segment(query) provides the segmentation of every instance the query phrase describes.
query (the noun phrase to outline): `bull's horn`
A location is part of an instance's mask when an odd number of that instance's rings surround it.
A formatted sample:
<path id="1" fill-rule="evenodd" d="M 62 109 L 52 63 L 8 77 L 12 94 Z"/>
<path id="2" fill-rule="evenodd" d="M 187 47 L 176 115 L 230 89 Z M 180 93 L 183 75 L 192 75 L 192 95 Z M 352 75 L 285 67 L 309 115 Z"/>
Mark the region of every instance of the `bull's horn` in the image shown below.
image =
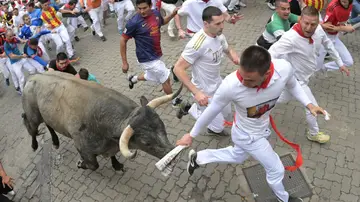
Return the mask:
<path id="1" fill-rule="evenodd" d="M 177 92 L 171 94 L 156 98 L 150 101 L 147 105 L 148 106 L 152 108 L 155 108 L 163 104 L 172 100 L 178 96 L 181 92 L 183 87 L 183 85 L 182 83 L 180 87 L 177 91 Z"/>
<path id="2" fill-rule="evenodd" d="M 129 124 L 123 131 L 120 138 L 119 143 L 120 150 L 122 154 L 125 158 L 130 158 L 135 157 L 133 156 L 137 153 L 131 153 L 128 147 L 129 141 L 132 136 L 135 133 Z"/>

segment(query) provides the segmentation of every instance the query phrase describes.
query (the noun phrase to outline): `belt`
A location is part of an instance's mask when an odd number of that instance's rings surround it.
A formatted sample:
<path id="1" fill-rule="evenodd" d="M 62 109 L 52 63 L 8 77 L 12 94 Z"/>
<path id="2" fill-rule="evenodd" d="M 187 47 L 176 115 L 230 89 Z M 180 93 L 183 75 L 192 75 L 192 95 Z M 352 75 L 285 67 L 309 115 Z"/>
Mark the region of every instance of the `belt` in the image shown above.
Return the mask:
<path id="1" fill-rule="evenodd" d="M 124 0 L 114 0 L 114 2 L 122 2 Z"/>

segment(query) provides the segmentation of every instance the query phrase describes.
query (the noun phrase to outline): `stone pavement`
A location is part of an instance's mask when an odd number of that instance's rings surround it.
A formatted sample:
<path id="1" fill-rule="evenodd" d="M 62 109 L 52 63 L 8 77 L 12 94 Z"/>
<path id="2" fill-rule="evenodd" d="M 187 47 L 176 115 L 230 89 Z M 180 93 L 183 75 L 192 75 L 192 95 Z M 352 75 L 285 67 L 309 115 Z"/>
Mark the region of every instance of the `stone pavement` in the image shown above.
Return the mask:
<path id="1" fill-rule="evenodd" d="M 125 165 L 126 173 L 116 172 L 111 167 L 110 159 L 98 158 L 100 167 L 97 171 L 80 170 L 75 166 L 79 156 L 71 140 L 60 135 L 60 147 L 57 151 L 51 147 L 50 134 L 45 130 L 46 134 L 38 137 L 41 147 L 34 153 L 31 148 L 31 139 L 22 123 L 21 116 L 22 110 L 20 97 L 15 93 L 13 86 L 6 88 L 1 77 L 0 94 L 0 148 L 1 160 L 8 174 L 16 180 L 16 192 L 15 201 L 64 201 L 68 202 L 115 201 L 129 202 L 152 201 L 189 201 L 193 202 L 216 201 L 253 201 L 241 169 L 254 163 L 248 160 L 244 165 L 224 164 L 211 164 L 197 170 L 193 176 L 189 177 L 185 170 L 187 157 L 184 155 L 169 178 L 163 177 L 153 164 L 158 160 L 142 152 L 133 160 L 126 160 L 119 155 L 118 159 Z M 359 34 L 350 34 L 343 38 L 353 55 L 356 64 L 351 69 L 352 76 L 346 77 L 337 72 L 329 73 L 327 78 L 321 75 L 312 79 L 311 87 L 320 105 L 332 114 L 332 119 L 326 123 L 321 117 L 319 120 L 321 128 L 332 136 L 331 143 L 320 145 L 306 140 L 305 133 L 306 126 L 304 118 L 304 111 L 300 104 L 296 102 L 276 107 L 274 115 L 278 128 L 289 139 L 301 145 L 304 158 L 304 167 L 313 188 L 314 195 L 305 201 L 358 201 L 360 193 L 360 148 L 356 146 L 360 139 L 356 135 L 360 128 L 360 87 L 358 70 L 360 47 Z M 89 33 L 81 34 L 81 41 L 74 44 L 77 51 L 82 58 L 80 64 L 76 68 L 86 67 L 96 76 L 102 84 L 121 92 L 139 102 L 140 94 L 150 99 L 162 95 L 161 87 L 147 83 L 139 83 L 131 91 L 121 69 L 121 62 L 119 54 L 119 36 L 116 32 L 115 19 L 110 18 L 104 32 L 109 41 L 102 42 Z M 225 24 L 225 34 L 230 45 L 240 53 L 245 48 L 255 43 L 271 13 L 263 1 L 248 1 L 248 8 L 242 9 L 245 19 L 236 25 Z M 189 131 L 195 120 L 188 116 L 181 120 L 175 119 L 175 112 L 170 105 L 160 107 L 157 111 L 166 125 L 169 140 L 173 143 L 185 133 Z M 169 37 L 164 34 L 162 38 L 163 58 L 167 65 L 173 64 L 179 56 L 186 42 L 182 40 L 170 41 Z M 231 144 L 230 137 L 215 137 L 201 136 L 192 144 L 196 150 L 225 147 Z M 281 155 L 293 151 L 273 134 L 271 140 L 275 146 L 275 150 Z M 130 41 L 128 55 L 132 72 L 141 72 L 136 64 L 133 40 Z M 228 59 L 224 59 L 222 73 L 223 77 L 237 68 Z M 183 90 L 183 98 L 189 98 L 189 93 Z M 174 84 L 176 90 L 180 84 Z"/>

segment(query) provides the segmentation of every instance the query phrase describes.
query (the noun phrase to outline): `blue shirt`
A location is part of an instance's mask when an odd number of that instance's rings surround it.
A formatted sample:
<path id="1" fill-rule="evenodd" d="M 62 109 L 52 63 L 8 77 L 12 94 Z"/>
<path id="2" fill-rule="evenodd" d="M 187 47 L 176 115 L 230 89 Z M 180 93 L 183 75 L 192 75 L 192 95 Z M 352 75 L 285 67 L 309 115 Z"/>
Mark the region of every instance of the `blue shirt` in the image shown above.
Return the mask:
<path id="1" fill-rule="evenodd" d="M 93 74 L 89 73 L 88 78 L 87 80 L 90 81 L 94 81 L 100 84 L 100 83 Z"/>
<path id="2" fill-rule="evenodd" d="M 17 43 L 20 43 L 20 41 L 16 39 L 16 43 L 11 43 L 5 42 L 4 46 L 4 50 L 7 56 L 9 57 L 11 64 L 13 64 L 21 60 L 22 59 L 13 59 L 8 56 L 12 53 L 16 55 L 22 55 L 22 54 L 19 49 L 17 45 Z"/>
<path id="3" fill-rule="evenodd" d="M 34 26 L 42 26 L 43 22 L 41 18 L 42 11 L 40 11 L 42 10 L 37 8 L 35 9 L 30 13 L 30 12 L 28 13 L 31 19 L 31 25 Z"/>
<path id="4" fill-rule="evenodd" d="M 152 12 L 148 17 L 144 18 L 138 13 L 130 19 L 127 23 L 122 36 L 128 39 L 133 38 L 135 39 L 136 49 L 136 55 L 139 62 L 142 63 L 151 61 L 159 59 L 162 55 L 161 45 L 160 42 L 161 38 L 160 27 L 164 24 L 164 20 L 161 15 L 159 11 L 153 9 Z"/>
<path id="5" fill-rule="evenodd" d="M 24 47 L 24 53 L 26 54 L 39 63 L 43 66 L 47 66 L 48 63 L 45 61 L 39 56 L 38 55 L 38 50 L 41 47 L 38 47 L 38 49 L 34 49 L 30 48 L 30 45 L 29 47 L 27 42 Z M 32 37 L 30 38 L 37 38 L 39 40 L 41 36 L 47 34 L 51 33 L 51 32 L 47 30 L 42 30 L 44 31 L 40 31 L 39 33 Z M 39 51 L 43 51 L 45 50 L 41 50 Z"/>

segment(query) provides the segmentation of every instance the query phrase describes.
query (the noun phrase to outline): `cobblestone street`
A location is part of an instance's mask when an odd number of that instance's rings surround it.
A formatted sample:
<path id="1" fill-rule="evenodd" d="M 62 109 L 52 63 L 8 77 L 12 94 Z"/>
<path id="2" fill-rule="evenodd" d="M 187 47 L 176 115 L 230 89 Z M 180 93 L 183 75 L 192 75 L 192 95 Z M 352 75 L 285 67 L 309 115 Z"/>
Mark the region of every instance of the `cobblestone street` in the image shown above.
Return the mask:
<path id="1" fill-rule="evenodd" d="M 139 151 L 135 160 L 127 160 L 118 153 L 117 159 L 124 164 L 125 172 L 115 172 L 109 159 L 98 157 L 100 168 L 95 171 L 77 169 L 76 163 L 80 157 L 71 140 L 59 134 L 61 147 L 57 150 L 52 148 L 50 134 L 44 126 L 45 135 L 39 136 L 39 149 L 33 153 L 31 146 L 31 138 L 21 120 L 22 109 L 21 98 L 15 91 L 13 86 L 5 87 L 4 77 L 0 76 L 0 159 L 8 175 L 14 178 L 16 195 L 12 199 L 17 202 L 49 202 L 90 202 L 94 201 L 105 202 L 115 201 L 120 202 L 180 202 L 184 201 L 195 202 L 227 202 L 254 201 L 241 169 L 257 162 L 248 160 L 243 165 L 227 164 L 210 164 L 197 170 L 191 178 L 186 171 L 187 156 L 183 155 L 170 177 L 166 178 L 155 168 L 156 158 Z M 330 72 L 327 77 L 319 75 L 311 79 L 310 86 L 319 104 L 332 115 L 331 120 L 327 122 L 321 117 L 318 122 L 322 130 L 331 135 L 331 141 L 323 146 L 306 140 L 306 126 L 304 109 L 298 101 L 283 105 L 278 105 L 274 111 L 273 116 L 278 128 L 289 140 L 301 145 L 306 174 L 313 188 L 313 196 L 304 200 L 318 202 L 322 201 L 347 202 L 360 201 L 360 146 L 360 137 L 356 136 L 360 129 L 360 81 L 359 64 L 360 44 L 360 33 L 352 33 L 341 38 L 354 57 L 355 64 L 351 69 L 351 76 L 347 77 L 339 72 Z M 81 58 L 79 63 L 74 67 L 78 70 L 84 66 L 104 85 L 116 90 L 133 99 L 138 103 L 141 95 L 151 99 L 164 94 L 159 86 L 146 82 L 140 82 L 130 91 L 125 74 L 122 73 L 119 43 L 120 37 L 117 31 L 115 18 L 109 18 L 103 32 L 108 40 L 104 42 L 92 36 L 91 31 L 78 31 L 81 41 L 74 44 L 77 53 Z M 272 12 L 263 0 L 247 1 L 247 6 L 240 11 L 246 17 L 235 25 L 226 24 L 224 33 L 229 43 L 240 54 L 247 46 L 255 44 Z M 176 119 L 176 112 L 169 103 L 156 109 L 165 124 L 170 142 L 174 144 L 184 133 L 189 132 L 194 123 L 192 116 L 185 116 L 182 120 Z M 186 44 L 187 40 L 170 40 L 165 31 L 162 36 L 163 61 L 169 66 L 176 62 Z M 193 142 L 193 148 L 197 150 L 208 148 L 221 148 L 231 145 L 231 137 L 217 137 L 201 135 Z M 270 139 L 279 155 L 290 153 L 296 155 L 293 149 L 284 143 L 273 133 Z M 134 40 L 128 42 L 128 55 L 131 72 L 141 72 L 136 60 Z M 228 58 L 223 58 L 222 75 L 225 76 L 237 69 Z M 182 95 L 183 99 L 190 99 L 188 90 L 183 90 Z M 174 83 L 173 88 L 178 89 L 180 83 Z M 48 180 L 47 171 L 51 174 Z"/>

